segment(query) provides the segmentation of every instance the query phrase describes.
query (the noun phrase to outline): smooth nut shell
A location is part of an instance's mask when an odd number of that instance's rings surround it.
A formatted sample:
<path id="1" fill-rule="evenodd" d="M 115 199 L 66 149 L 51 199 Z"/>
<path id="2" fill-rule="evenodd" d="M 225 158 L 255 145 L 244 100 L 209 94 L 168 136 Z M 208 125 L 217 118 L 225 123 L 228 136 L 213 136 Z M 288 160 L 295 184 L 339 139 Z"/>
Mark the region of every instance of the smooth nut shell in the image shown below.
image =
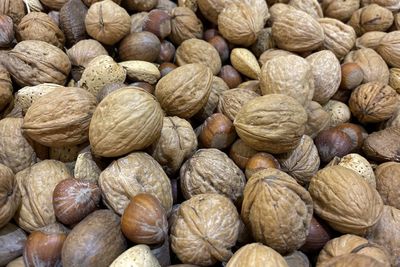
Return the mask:
<path id="1" fill-rule="evenodd" d="M 400 163 L 392 162 L 388 162 L 381 164 L 377 167 L 375 171 L 376 175 L 376 187 L 378 191 L 382 198 L 385 205 L 389 205 L 395 208 L 400 209 L 400 195 L 397 190 L 400 180 L 398 174 L 400 170 Z"/>
<path id="2" fill-rule="evenodd" d="M 16 258 L 22 255 L 27 237 L 26 233 L 22 229 L 11 223 L 8 223 L 0 229 L 0 244 L 2 244 L 0 251 L 0 266 L 11 266 L 11 262 Z"/>

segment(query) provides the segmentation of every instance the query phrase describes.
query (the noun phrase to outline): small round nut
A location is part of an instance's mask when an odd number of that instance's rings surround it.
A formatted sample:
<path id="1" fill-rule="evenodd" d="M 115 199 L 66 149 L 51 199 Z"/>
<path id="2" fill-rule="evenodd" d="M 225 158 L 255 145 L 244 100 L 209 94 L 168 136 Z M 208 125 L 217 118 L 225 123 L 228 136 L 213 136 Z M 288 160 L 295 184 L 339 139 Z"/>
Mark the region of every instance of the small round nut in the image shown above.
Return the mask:
<path id="1" fill-rule="evenodd" d="M 199 136 L 199 140 L 205 148 L 211 148 L 224 149 L 230 146 L 234 142 L 236 138 L 236 133 L 232 121 L 222 113 L 215 113 L 206 119 L 201 127 L 200 135 Z"/>
<path id="2" fill-rule="evenodd" d="M 242 81 L 242 78 L 240 74 L 233 66 L 229 65 L 224 65 L 221 69 L 220 73 L 217 75 L 224 80 L 229 87 L 230 89 L 235 88 L 237 88 Z"/>
<path id="3" fill-rule="evenodd" d="M 254 175 L 257 172 L 264 169 L 271 168 L 280 169 L 280 165 L 277 159 L 272 155 L 267 153 L 261 152 L 255 154 L 250 158 L 248 160 L 245 169 L 246 178 L 249 180 L 253 174 Z"/>
<path id="4" fill-rule="evenodd" d="M 140 60 L 144 61 L 153 62 L 157 59 L 160 53 L 161 44 L 157 36 L 150 32 L 143 31 L 143 32 L 132 33 L 128 35 L 120 42 L 118 51 L 121 61 L 136 60 Z"/>
<path id="5" fill-rule="evenodd" d="M 346 63 L 341 65 L 341 78 L 340 89 L 348 90 L 352 90 L 361 84 L 363 80 L 364 76 L 363 72 L 359 65 L 356 63 Z"/>
<path id="6" fill-rule="evenodd" d="M 348 154 L 354 149 L 352 145 L 352 141 L 349 136 L 345 133 L 335 128 L 331 128 L 320 132 L 316 137 L 314 141 L 319 153 L 321 161 L 326 163 L 330 161 L 335 157 L 342 157 Z"/>
<path id="7" fill-rule="evenodd" d="M 163 39 L 170 35 L 171 31 L 171 16 L 166 12 L 162 10 L 160 10 L 154 9 L 149 12 L 143 26 L 143 30 L 146 31 L 151 32 L 161 39 Z"/>

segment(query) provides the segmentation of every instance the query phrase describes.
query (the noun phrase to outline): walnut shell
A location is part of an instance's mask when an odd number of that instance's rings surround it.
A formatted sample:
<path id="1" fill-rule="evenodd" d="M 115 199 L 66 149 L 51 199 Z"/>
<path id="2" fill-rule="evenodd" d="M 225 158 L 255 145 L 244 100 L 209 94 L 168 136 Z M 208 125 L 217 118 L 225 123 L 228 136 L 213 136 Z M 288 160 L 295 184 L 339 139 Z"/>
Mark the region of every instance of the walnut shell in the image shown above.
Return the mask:
<path id="1" fill-rule="evenodd" d="M 380 6 L 384 7 L 390 10 L 391 11 L 398 11 L 400 8 L 400 1 L 398 0 L 361 0 L 362 6 L 366 6 L 372 4 L 376 4 Z"/>
<path id="2" fill-rule="evenodd" d="M 276 154 L 288 152 L 296 147 L 299 143 L 305 129 L 305 125 L 307 121 L 307 114 L 304 108 L 293 98 L 289 96 L 277 94 L 271 94 L 252 99 L 245 104 L 238 113 L 234 121 L 234 125 L 239 136 L 244 142 L 254 149 L 271 153 Z"/>
<path id="3" fill-rule="evenodd" d="M 376 4 L 372 4 L 365 7 L 359 9 L 353 13 L 349 22 L 348 21 L 349 25 L 353 27 L 357 35 L 359 36 L 366 32 L 373 31 L 384 31 L 388 30 L 393 23 L 394 19 L 392 12 L 389 10 Z"/>
<path id="4" fill-rule="evenodd" d="M 348 168 L 336 165 L 327 167 L 319 171 L 311 180 L 309 190 L 314 202 L 314 208 L 317 215 L 326 221 L 336 230 L 342 233 L 363 234 L 378 221 L 381 215 L 383 206 L 382 200 L 375 188 L 374 188 L 356 172 Z"/>
<path id="5" fill-rule="evenodd" d="M 362 149 L 368 158 L 379 162 L 390 161 L 395 161 L 400 162 L 400 145 L 398 141 L 400 137 L 400 126 L 395 126 L 379 131 L 371 133 L 365 140 Z"/>
<path id="6" fill-rule="evenodd" d="M 4 110 L 7 106 L 12 100 L 13 99 L 12 95 L 13 91 L 12 83 L 10 75 L 6 69 L 1 65 L 0 66 L 0 111 Z"/>
<path id="7" fill-rule="evenodd" d="M 12 266 L 11 263 L 14 259 L 22 255 L 27 237 L 26 233 L 20 228 L 9 222 L 8 224 L 0 228 L 0 245 L 1 243 L 0 252 L 0 266 Z M 26 265 L 21 265 L 23 267 Z"/>
<path id="8" fill-rule="evenodd" d="M 308 14 L 300 10 L 294 9 L 289 9 L 276 18 L 272 26 L 272 35 L 278 47 L 282 49 L 294 52 L 304 52 L 311 51 L 318 48 L 323 44 L 325 36 L 323 27 L 318 22 L 318 21 Z"/>
<path id="9" fill-rule="evenodd" d="M 400 171 L 400 163 L 392 162 L 387 162 L 378 166 L 375 171 L 376 175 L 376 187 L 378 191 L 382 198 L 385 205 L 389 205 L 397 209 L 400 209 L 400 195 L 397 189 L 400 184 L 400 176 L 398 175 Z"/>
<path id="10" fill-rule="evenodd" d="M 288 4 L 291 6 L 295 7 L 295 8 L 303 11 L 310 15 L 314 18 L 316 19 L 324 17 L 323 16 L 323 12 L 320 3 L 317 1 L 319 0 L 290 0 Z"/>
<path id="11" fill-rule="evenodd" d="M 282 94 L 290 96 L 296 99 L 302 106 L 307 106 L 313 97 L 314 93 L 314 83 L 312 65 L 304 59 L 295 55 L 289 55 L 285 56 L 281 56 L 273 58 L 267 62 L 262 67 L 260 77 L 260 88 L 263 95 L 274 94 Z"/>
<path id="12" fill-rule="evenodd" d="M 259 94 L 251 90 L 239 88 L 227 90 L 220 95 L 218 105 L 218 112 L 223 114 L 227 116 L 230 120 L 234 120 L 239 111 L 245 103 L 260 96 Z"/>
<path id="13" fill-rule="evenodd" d="M 162 127 L 163 113 L 156 99 L 150 94 L 136 87 L 125 87 L 113 92 L 103 99 L 94 112 L 92 120 L 89 129 L 89 137 L 91 146 L 94 154 L 107 157 L 111 157 L 120 156 L 135 150 L 140 150 L 145 148 L 152 144 L 160 135 Z"/>
<path id="14" fill-rule="evenodd" d="M 352 93 L 349 102 L 350 109 L 352 113 L 360 122 L 365 123 L 375 123 L 384 121 L 392 117 L 398 107 L 399 101 L 397 97 L 397 92 L 392 88 L 388 85 L 376 82 L 371 82 L 362 85 L 356 88 Z"/>
<path id="15" fill-rule="evenodd" d="M 200 63 L 193 63 L 184 65 L 175 69 L 159 80 L 156 86 L 155 95 L 161 106 L 170 116 L 178 116 L 182 118 L 189 118 L 195 115 L 206 103 L 211 92 L 212 78 L 213 77 L 211 69 Z"/>
<path id="16" fill-rule="evenodd" d="M 322 2 L 321 6 L 323 10 L 324 15 L 327 17 L 333 18 L 344 22 L 347 22 L 351 17 L 354 12 L 359 9 L 360 5 L 360 0 L 322 0 Z"/>
<path id="17" fill-rule="evenodd" d="M 52 147 L 69 146 L 83 143 L 88 140 L 88 134 L 89 124 L 93 113 L 96 107 L 97 101 L 94 96 L 83 89 L 72 87 L 65 87 L 51 92 L 37 99 L 30 107 L 26 113 L 23 126 L 24 133 L 37 142 L 46 146 Z"/>
<path id="18" fill-rule="evenodd" d="M 0 208 L 0 228 L 4 227 L 7 223 L 11 220 L 19 206 L 21 201 L 19 192 L 17 192 L 17 183 L 14 174 L 12 170 L 6 166 L 0 163 L 0 202 L 3 204 Z"/>
<path id="19" fill-rule="evenodd" d="M 189 199 L 196 195 L 208 193 L 216 193 L 224 195 L 229 198 L 235 203 L 242 198 L 244 188 L 246 181 L 244 174 L 226 154 L 217 149 L 210 148 L 212 149 L 200 149 L 188 160 L 184 163 L 180 171 L 180 176 L 181 188 L 183 195 L 186 199 Z"/>
<path id="20" fill-rule="evenodd" d="M 65 42 L 65 38 L 64 34 L 60 29 L 56 23 L 46 14 L 41 12 L 32 12 L 24 16 L 18 26 L 16 30 L 16 36 L 18 41 L 29 40 L 38 40 L 46 42 L 51 44 L 61 49 L 63 49 Z"/>
<path id="21" fill-rule="evenodd" d="M 207 102 L 200 110 L 195 116 L 195 118 L 197 118 L 202 121 L 206 120 L 207 118 L 213 114 L 216 109 L 217 109 L 220 97 L 223 93 L 224 92 L 229 90 L 229 88 L 225 81 L 219 77 L 215 76 L 213 76 L 211 87 L 211 91 Z"/>
<path id="22" fill-rule="evenodd" d="M 226 266 L 229 267 L 240 267 L 244 266 L 261 267 L 288 267 L 288 266 L 284 258 L 277 252 L 271 248 L 263 245 L 259 243 L 252 243 L 242 247 L 237 251 L 235 253 L 229 261 Z"/>
<path id="23" fill-rule="evenodd" d="M 339 87 L 341 80 L 341 68 L 339 60 L 336 57 L 334 53 L 328 50 L 324 50 L 319 52 L 314 53 L 305 59 L 310 63 L 314 79 L 314 85 L 315 89 L 314 91 L 313 100 L 319 103 L 323 104 L 329 101 L 331 97 L 335 94 Z"/>
<path id="24" fill-rule="evenodd" d="M 5 118 L 0 121 L 0 163 L 12 169 L 13 172 L 16 173 L 30 166 L 36 162 L 36 155 L 34 149 L 32 145 L 26 138 L 23 134 L 22 128 L 23 122 L 23 118 Z"/>
<path id="25" fill-rule="evenodd" d="M 360 49 L 363 48 L 368 48 L 375 49 L 379 46 L 382 39 L 387 33 L 386 32 L 372 31 L 371 32 L 367 32 L 365 33 L 360 37 L 356 39 L 356 48 Z"/>
<path id="26" fill-rule="evenodd" d="M 221 66 L 221 59 L 219 55 L 217 50 L 209 43 L 203 40 L 193 38 L 183 41 L 180 45 L 176 50 L 175 59 L 176 65 L 180 66 L 192 63 L 201 63 L 205 65 L 210 68 L 214 75 L 216 75 L 220 72 Z"/>
<path id="27" fill-rule="evenodd" d="M 66 38 L 66 42 L 69 47 L 74 45 L 80 41 L 88 38 L 86 31 L 85 20 L 88 10 L 84 3 L 80 0 L 69 0 L 61 9 L 59 15 L 59 22 L 61 30 L 64 32 Z"/>
<path id="28" fill-rule="evenodd" d="M 389 66 L 398 68 L 399 66 L 400 68 L 400 44 L 399 46 L 400 38 L 400 31 L 394 31 L 384 35 L 380 40 L 379 44 L 376 49 L 376 50 L 386 62 Z"/>
<path id="29" fill-rule="evenodd" d="M 113 162 L 100 174 L 99 181 L 100 188 L 102 189 L 103 197 L 104 202 L 116 212 L 121 215 L 129 203 L 131 198 L 139 193 L 147 193 L 152 194 L 158 198 L 167 212 L 168 214 L 171 210 L 172 206 L 172 193 L 171 184 L 168 177 L 164 172 L 161 166 L 150 156 L 143 152 L 135 152 Z"/>
<path id="30" fill-rule="evenodd" d="M 74 170 L 74 177 L 79 180 L 82 180 L 88 182 L 97 183 L 100 175 L 101 171 L 99 167 L 94 160 L 92 154 L 89 152 L 84 152 L 80 154 L 79 154 L 76 160 L 76 162 Z"/>
<path id="31" fill-rule="evenodd" d="M 306 108 L 307 113 L 308 117 L 307 124 L 306 122 L 305 134 L 310 136 L 312 138 L 316 137 L 319 132 L 329 127 L 331 123 L 331 114 L 326 111 L 323 108 L 320 104 L 312 100 Z"/>
<path id="32" fill-rule="evenodd" d="M 16 174 L 18 186 L 22 199 L 22 204 L 16 215 L 16 221 L 20 227 L 29 232 L 37 230 L 49 224 L 56 222 L 56 218 L 54 213 L 52 196 L 54 189 L 59 182 L 63 180 L 72 177 L 64 163 L 53 160 L 44 160 Z"/>
<path id="33" fill-rule="evenodd" d="M 208 266 L 220 261 L 224 262 L 229 260 L 232 255 L 231 249 L 235 244 L 237 240 L 239 231 L 239 215 L 233 203 L 227 198 L 218 194 L 200 194 L 182 203 L 178 210 L 176 219 L 172 225 L 171 234 L 171 246 L 173 251 L 178 257 L 184 263 Z"/>
<path id="34" fill-rule="evenodd" d="M 201 12 L 206 19 L 210 21 L 214 24 L 218 24 L 218 17 L 226 5 L 226 4 L 230 2 L 226 0 L 197 0 L 198 7 Z"/>
<path id="35" fill-rule="evenodd" d="M 189 122 L 178 117 L 164 117 L 163 121 L 163 125 L 160 138 L 151 145 L 151 154 L 156 161 L 160 164 L 168 175 L 174 175 L 180 168 L 184 161 L 192 155 L 196 151 L 198 143 L 196 135 L 192 127 Z"/>
<path id="36" fill-rule="evenodd" d="M 71 64 L 66 54 L 60 49 L 52 45 L 42 41 L 32 40 L 26 40 L 18 43 L 16 46 L 0 59 L 0 61 L 7 69 L 16 82 L 21 86 L 30 86 L 45 83 L 52 83 L 64 85 L 71 69 Z"/>
<path id="37" fill-rule="evenodd" d="M 131 266 L 154 267 L 161 267 L 157 259 L 152 253 L 149 247 L 146 245 L 141 244 L 130 248 L 123 253 L 111 263 L 110 267 L 120 267 Z"/>
<path id="38" fill-rule="evenodd" d="M 203 26 L 202 22 L 198 19 L 196 15 L 193 11 L 186 7 L 177 7 L 172 10 L 171 15 L 171 30 L 170 39 L 174 44 L 179 45 L 184 41 L 192 38 L 196 38 L 201 39 L 203 35 Z"/>
<path id="39" fill-rule="evenodd" d="M 400 93 L 400 68 L 392 68 L 390 69 L 389 86 L 390 86 L 394 89 L 395 89 L 397 93 Z"/>
<path id="40" fill-rule="evenodd" d="M 324 265 L 326 267 L 346 267 L 350 266 L 359 267 L 367 266 L 372 267 L 378 267 L 385 266 L 380 262 L 370 257 L 364 255 L 354 254 L 348 254 L 350 255 L 346 255 L 335 257 L 333 258 Z"/>
<path id="41" fill-rule="evenodd" d="M 85 24 L 87 33 L 92 37 L 102 43 L 109 45 L 113 45 L 120 41 L 123 37 L 129 34 L 130 30 L 131 22 L 130 17 L 127 11 L 114 2 L 110 0 L 103 1 L 92 4 L 87 13 L 85 20 Z"/>
<path id="42" fill-rule="evenodd" d="M 0 14 L 3 14 L 8 16 L 11 17 L 15 25 L 17 25 L 25 15 L 26 13 L 25 8 L 25 4 L 23 0 L 1 0 L 0 3 Z"/>
<path id="43" fill-rule="evenodd" d="M 279 49 L 271 48 L 262 53 L 259 58 L 259 64 L 262 66 L 266 63 L 273 58 L 280 56 L 294 55 L 294 54 L 288 51 Z"/>
<path id="44" fill-rule="evenodd" d="M 312 200 L 309 193 L 290 176 L 279 170 L 272 168 L 268 168 L 257 172 L 253 175 L 247 183 L 244 192 L 244 197 L 241 212 L 242 220 L 251 232 L 254 239 L 274 249 L 278 252 L 282 254 L 290 253 L 299 248 L 304 244 L 309 231 L 309 227 L 313 212 L 313 207 Z M 281 224 L 281 218 L 285 218 L 285 224 Z"/>
<path id="45" fill-rule="evenodd" d="M 373 82 L 374 81 L 383 83 L 388 85 L 389 79 L 389 69 L 385 62 L 379 54 L 373 50 L 369 48 L 363 48 L 358 50 L 350 52 L 344 59 L 344 63 L 355 63 L 359 65 L 363 71 L 364 75 L 363 83 Z"/>
<path id="46" fill-rule="evenodd" d="M 307 185 L 318 170 L 320 165 L 320 160 L 317 148 L 314 144 L 313 139 L 306 135 L 303 135 L 298 146 L 294 150 L 290 152 L 278 155 L 277 158 L 280 164 L 283 171 L 284 171 L 296 179 L 297 182 L 302 185 Z"/>
<path id="47" fill-rule="evenodd" d="M 324 110 L 330 114 L 330 127 L 334 127 L 338 125 L 349 121 L 351 116 L 351 112 L 349 108 L 346 104 L 339 101 L 333 100 L 329 100 L 323 107 Z"/>

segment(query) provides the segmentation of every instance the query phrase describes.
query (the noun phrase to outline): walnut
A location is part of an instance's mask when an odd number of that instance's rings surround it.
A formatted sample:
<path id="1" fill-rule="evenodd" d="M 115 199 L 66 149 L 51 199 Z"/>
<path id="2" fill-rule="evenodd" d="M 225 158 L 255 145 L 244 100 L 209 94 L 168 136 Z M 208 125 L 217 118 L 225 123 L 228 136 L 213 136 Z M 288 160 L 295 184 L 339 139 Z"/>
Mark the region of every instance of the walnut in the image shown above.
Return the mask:
<path id="1" fill-rule="evenodd" d="M 219 261 L 224 262 L 228 261 L 232 254 L 231 249 L 235 244 L 237 240 L 239 231 L 239 216 L 235 207 L 229 199 L 219 194 L 199 194 L 182 203 L 177 212 L 176 217 L 171 230 L 171 246 L 173 251 L 183 263 L 205 266 L 212 265 Z"/>
<path id="2" fill-rule="evenodd" d="M 196 15 L 193 11 L 186 7 L 177 7 L 172 10 L 171 15 L 171 32 L 170 36 L 171 40 L 174 44 L 179 45 L 184 41 L 192 38 L 196 38 L 201 39 L 203 35 L 203 27 L 202 22 L 198 19 Z"/>
<path id="3" fill-rule="evenodd" d="M 400 93 L 400 68 L 391 68 L 390 71 L 389 82 L 389 86 L 396 90 L 397 93 Z"/>
<path id="4" fill-rule="evenodd" d="M 58 10 L 61 9 L 64 4 L 68 2 L 68 0 L 39 0 L 43 3 L 42 4 L 49 8 L 54 10 Z"/>
<path id="5" fill-rule="evenodd" d="M 8 167 L 0 163 L 0 200 L 2 204 L 0 208 L 0 229 L 4 227 L 12 218 L 17 210 L 21 202 L 21 197 L 17 189 L 17 183 L 13 171 Z"/>
<path id="6" fill-rule="evenodd" d="M 351 17 L 354 12 L 359 9 L 360 5 L 360 0 L 322 0 L 322 4 L 321 4 L 323 11 L 324 15 L 327 17 L 333 18 L 344 22 L 347 22 Z"/>
<path id="7" fill-rule="evenodd" d="M 324 17 L 323 16 L 323 12 L 320 3 L 317 1 L 319 0 L 290 0 L 288 4 L 296 8 L 305 12 L 310 15 L 314 18 L 316 19 Z"/>
<path id="8" fill-rule="evenodd" d="M 11 17 L 15 25 L 19 25 L 18 24 L 25 15 L 26 13 L 24 0 L 0 0 L 0 14 L 3 14 L 8 16 Z"/>
<path id="9" fill-rule="evenodd" d="M 336 230 L 342 233 L 348 233 L 360 235 L 365 234 L 379 219 L 381 215 L 383 206 L 382 200 L 375 188 L 374 188 L 356 172 L 348 168 L 336 165 L 326 167 L 318 172 L 311 180 L 309 190 L 314 202 L 314 208 L 317 215 L 326 221 Z"/>
<path id="10" fill-rule="evenodd" d="M 255 240 L 269 246 L 282 254 L 289 253 L 299 248 L 305 243 L 308 233 L 313 211 L 313 204 L 309 193 L 290 176 L 279 170 L 272 168 L 268 168 L 263 170 L 256 172 L 246 184 L 241 212 L 241 216 L 245 224 L 249 229 L 252 235 Z M 285 218 L 285 224 L 281 224 L 281 218 Z"/>
<path id="11" fill-rule="evenodd" d="M 389 205 L 395 208 L 400 209 L 400 195 L 397 189 L 400 184 L 400 175 L 399 177 L 400 169 L 400 163 L 392 162 L 388 162 L 381 164 L 377 167 L 375 171 L 376 175 L 376 187 L 382 198 L 385 205 Z"/>
<path id="12" fill-rule="evenodd" d="M 351 116 L 351 113 L 349 108 L 346 104 L 339 101 L 333 100 L 329 100 L 323 107 L 324 110 L 330 114 L 330 127 L 334 127 L 338 125 L 349 121 Z"/>
<path id="13" fill-rule="evenodd" d="M 223 114 L 233 121 L 241 108 L 244 104 L 251 100 L 260 96 L 260 95 L 253 91 L 246 89 L 238 88 L 227 90 L 222 92 L 219 98 L 218 108 L 218 112 Z"/>
<path id="14" fill-rule="evenodd" d="M 362 148 L 368 159 L 371 159 L 379 162 L 390 161 L 395 161 L 400 162 L 400 155 L 399 153 L 400 149 L 400 145 L 398 141 L 400 137 L 400 126 L 395 126 L 379 131 L 371 133 L 365 140 Z"/>
<path id="15" fill-rule="evenodd" d="M 259 58 L 259 64 L 262 66 L 270 60 L 276 57 L 281 56 L 294 55 L 294 54 L 288 51 L 284 50 L 271 48 L 262 53 Z"/>
<path id="16" fill-rule="evenodd" d="M 323 107 L 318 103 L 312 100 L 306 108 L 307 113 L 308 117 L 307 124 L 306 122 L 305 134 L 308 135 L 313 138 L 316 137 L 319 132 L 331 126 L 331 114 L 323 109 Z"/>
<path id="17" fill-rule="evenodd" d="M 400 31 L 394 31 L 384 35 L 380 40 L 379 44 L 376 49 L 376 50 L 386 62 L 389 66 L 398 68 L 399 66 L 400 68 L 400 47 L 399 43 L 400 37 Z"/>
<path id="18" fill-rule="evenodd" d="M 396 12 L 394 11 L 399 11 L 400 7 L 400 1 L 398 0 L 361 0 L 362 6 L 366 6 L 372 4 L 376 4 L 380 6 L 384 7 L 390 10 L 391 11 Z"/>
<path id="19" fill-rule="evenodd" d="M 197 0 L 198 7 L 205 18 L 215 24 L 218 24 L 218 17 L 224 8 L 230 1 L 226 0 Z"/>
<path id="20" fill-rule="evenodd" d="M 378 261 L 373 258 L 363 255 L 355 254 L 347 254 L 349 255 L 337 256 L 339 257 L 334 257 L 330 260 L 326 262 L 325 267 L 338 267 L 357 266 L 361 266 L 378 267 L 385 266 L 387 265 L 382 265 L 382 263 Z"/>
<path id="21" fill-rule="evenodd" d="M 12 96 L 13 90 L 12 83 L 10 75 L 6 69 L 1 65 L 0 66 L 0 111 L 3 111 L 12 100 Z"/>
<path id="22" fill-rule="evenodd" d="M 373 31 L 384 31 L 388 30 L 393 23 L 394 19 L 392 12 L 389 10 L 376 4 L 372 4 L 357 10 L 353 13 L 349 22 L 349 25 L 353 27 L 357 35 L 359 36 L 366 32 Z"/>
<path id="23" fill-rule="evenodd" d="M 372 31 L 371 32 L 367 32 L 365 33 L 360 37 L 356 39 L 356 48 L 360 49 L 363 48 L 370 48 L 375 50 L 379 46 L 382 39 L 387 33 L 386 32 Z"/>

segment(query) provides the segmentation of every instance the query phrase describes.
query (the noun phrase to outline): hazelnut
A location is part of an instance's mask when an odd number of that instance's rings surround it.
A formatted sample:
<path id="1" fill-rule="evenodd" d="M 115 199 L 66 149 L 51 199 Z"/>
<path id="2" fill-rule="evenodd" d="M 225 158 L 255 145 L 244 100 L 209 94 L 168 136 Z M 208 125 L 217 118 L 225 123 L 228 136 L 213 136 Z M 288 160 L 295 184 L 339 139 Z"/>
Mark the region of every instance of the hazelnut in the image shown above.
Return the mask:
<path id="1" fill-rule="evenodd" d="M 250 158 L 258 152 L 252 148 L 244 143 L 241 139 L 237 139 L 230 149 L 229 153 L 229 157 L 234 161 L 236 165 L 240 167 L 241 169 L 245 169 L 247 163 Z"/>
<path id="2" fill-rule="evenodd" d="M 218 35 L 208 40 L 208 41 L 218 52 L 220 56 L 222 62 L 225 62 L 229 57 L 229 48 L 228 44 L 224 38 Z"/>
<path id="3" fill-rule="evenodd" d="M 130 17 L 131 21 L 130 33 L 138 32 L 142 32 L 145 23 L 148 18 L 148 12 L 140 12 L 134 14 Z"/>
<path id="4" fill-rule="evenodd" d="M 280 169 L 280 165 L 277 159 L 272 155 L 268 153 L 260 152 L 252 156 L 247 162 L 245 169 L 246 178 L 249 180 L 253 174 L 260 170 L 270 168 Z"/>
<path id="5" fill-rule="evenodd" d="M 155 89 L 156 88 L 152 85 L 146 82 L 135 82 L 129 85 L 132 86 L 141 88 L 151 94 L 153 94 Z"/>
<path id="6" fill-rule="evenodd" d="M 321 131 L 316 137 L 314 141 L 319 153 L 321 161 L 326 163 L 332 160 L 335 156 L 342 157 L 348 154 L 353 150 L 353 146 L 351 138 L 345 133 L 335 128 L 331 128 L 326 130 Z"/>
<path id="7" fill-rule="evenodd" d="M 343 89 L 351 90 L 353 89 L 362 83 L 364 76 L 363 72 L 360 66 L 356 63 L 346 63 L 341 66 L 342 79 L 341 81 L 340 88 Z"/>
<path id="8" fill-rule="evenodd" d="M 149 12 L 146 20 L 143 26 L 143 30 L 146 31 L 150 32 L 154 34 L 161 39 L 163 39 L 170 35 L 171 31 L 171 19 L 170 15 L 166 12 L 162 10 L 158 10 L 156 9 Z"/>
<path id="9" fill-rule="evenodd" d="M 167 236 L 168 230 L 168 223 L 165 210 L 158 199 L 154 195 L 142 193 L 133 197 L 123 213 L 121 220 L 121 227 L 122 231 L 127 238 L 135 243 L 144 244 L 162 244 Z"/>
<path id="10" fill-rule="evenodd" d="M 351 94 L 351 90 L 346 90 L 340 89 L 332 96 L 331 100 L 333 100 L 341 102 L 345 104 L 346 103 L 347 103 L 350 98 Z"/>
<path id="11" fill-rule="evenodd" d="M 306 243 L 300 248 L 301 251 L 305 253 L 318 253 L 324 246 L 333 236 L 332 229 L 331 231 L 330 227 L 317 217 L 313 216 L 311 220 L 310 226 L 309 229 L 309 233 L 306 239 Z"/>
<path id="12" fill-rule="evenodd" d="M 163 40 L 161 43 L 159 57 L 158 55 L 157 62 L 160 63 L 169 62 L 173 62 L 175 55 L 176 49 L 174 45 L 170 42 L 166 40 Z"/>
<path id="13" fill-rule="evenodd" d="M 119 46 L 119 56 L 122 61 L 135 60 L 141 60 L 150 62 L 154 62 L 156 60 L 160 53 L 161 48 L 161 44 L 157 36 L 150 32 L 143 32 L 131 33 L 122 40 Z"/>
<path id="14" fill-rule="evenodd" d="M 9 16 L 0 14 L 0 48 L 5 48 L 10 46 L 14 39 L 14 28 L 12 19 Z"/>
<path id="15" fill-rule="evenodd" d="M 159 69 L 161 76 L 162 77 L 163 77 L 169 73 L 173 70 L 177 68 L 178 66 L 175 65 L 175 64 L 167 62 L 162 63 L 159 67 Z"/>
<path id="16" fill-rule="evenodd" d="M 130 11 L 148 11 L 156 7 L 158 3 L 158 1 L 156 0 L 125 0 L 123 3 L 126 8 Z"/>
<path id="17" fill-rule="evenodd" d="M 347 134 L 350 138 L 352 142 L 353 151 L 355 151 L 361 148 L 365 138 L 369 135 L 368 134 L 365 129 L 361 126 L 356 124 L 350 123 L 342 123 L 344 124 L 340 124 L 337 126 L 335 128 Z"/>
<path id="18" fill-rule="evenodd" d="M 234 88 L 238 87 L 242 80 L 240 73 L 233 67 L 230 65 L 226 65 L 222 67 L 218 76 L 223 79 L 228 86 L 230 88 Z"/>
<path id="19" fill-rule="evenodd" d="M 220 35 L 217 29 L 208 29 L 204 32 L 203 39 L 208 42 L 212 39 L 212 38 L 216 36 L 220 36 Z"/>
<path id="20" fill-rule="evenodd" d="M 55 188 L 53 194 L 53 205 L 56 218 L 65 225 L 72 225 L 78 223 L 89 214 L 95 210 L 96 210 L 99 205 L 101 194 L 99 187 L 93 183 L 71 178 L 61 181 Z"/>
<path id="21" fill-rule="evenodd" d="M 205 120 L 203 124 L 200 132 L 199 139 L 203 146 L 207 148 L 212 148 L 223 149 L 229 147 L 233 143 L 236 138 L 236 133 L 232 121 L 222 113 L 215 113 Z"/>
<path id="22" fill-rule="evenodd" d="M 123 83 L 110 83 L 106 85 L 98 92 L 97 97 L 97 99 L 99 103 L 108 95 L 113 92 L 121 88 L 125 87 L 127 86 Z"/>

